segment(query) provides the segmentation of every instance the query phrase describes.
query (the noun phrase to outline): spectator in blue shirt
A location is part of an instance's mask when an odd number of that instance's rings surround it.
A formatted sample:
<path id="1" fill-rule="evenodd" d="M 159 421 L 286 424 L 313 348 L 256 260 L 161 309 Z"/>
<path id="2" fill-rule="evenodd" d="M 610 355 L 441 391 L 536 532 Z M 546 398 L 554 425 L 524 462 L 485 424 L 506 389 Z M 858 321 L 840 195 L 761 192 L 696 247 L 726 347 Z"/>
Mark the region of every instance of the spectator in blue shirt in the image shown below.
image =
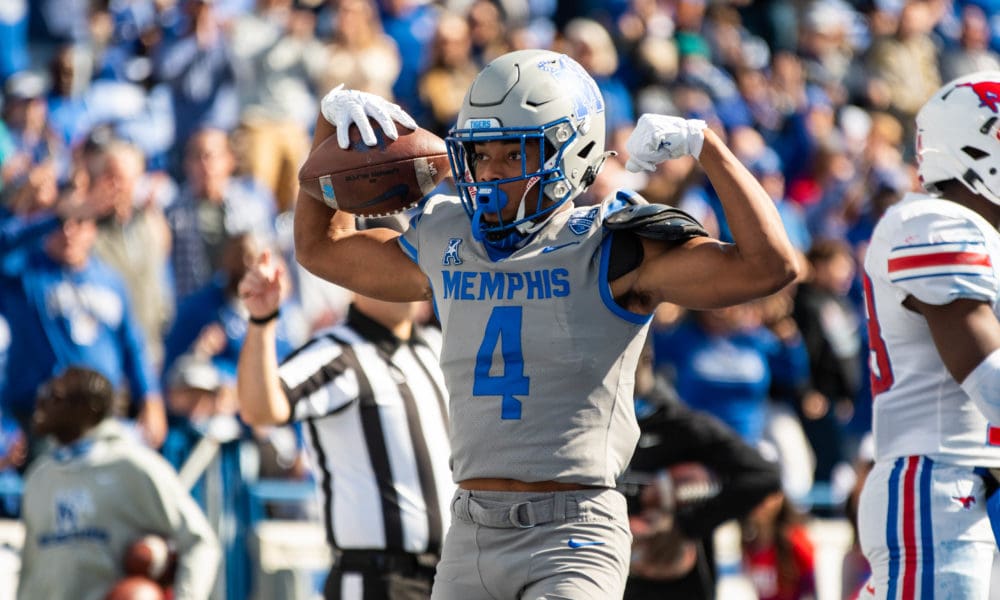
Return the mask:
<path id="1" fill-rule="evenodd" d="M 761 325 L 762 314 L 759 305 L 751 303 L 727 308 L 692 312 L 676 328 L 654 332 L 654 354 L 658 370 L 673 370 L 676 389 L 682 400 L 693 409 L 709 412 L 739 433 L 744 440 L 753 445 L 761 440 L 766 422 L 767 406 L 772 389 L 787 390 L 797 389 L 808 379 L 808 358 L 800 336 L 794 332 L 782 339 Z"/>
<path id="2" fill-rule="evenodd" d="M 10 75 L 26 68 L 29 62 L 27 33 L 28 27 L 28 5 L 27 0 L 7 0 L 4 4 L 4 10 L 0 12 L 0 83 L 6 80 Z"/>
<path id="3" fill-rule="evenodd" d="M 182 5 L 188 17 L 188 27 L 180 36 L 164 41 L 154 59 L 156 78 L 168 84 L 171 91 L 176 131 L 174 174 L 179 176 L 181 155 L 191 136 L 201 127 L 215 127 L 230 132 L 237 123 L 239 111 L 235 77 L 227 39 L 216 17 L 211 0 L 183 0 Z"/>
<path id="4" fill-rule="evenodd" d="M 801 206 L 790 201 L 787 197 L 781 159 L 773 149 L 764 145 L 761 150 L 747 160 L 747 167 L 757 178 L 774 201 L 789 238 L 795 248 L 801 252 L 805 252 L 811 247 L 812 237 L 807 227 L 806 218 Z"/>
<path id="5" fill-rule="evenodd" d="M 208 283 L 183 299 L 178 306 L 175 319 L 165 338 L 164 376 L 168 376 L 179 356 L 192 353 L 210 357 L 219 365 L 235 367 L 247 328 L 247 314 L 238 295 L 238 283 L 261 249 L 259 241 L 251 234 L 245 232 L 226 239 L 223 245 L 220 267 Z M 286 310 L 279 319 L 278 350 L 279 359 L 291 351 L 300 340 L 295 331 L 304 331 L 305 327 L 295 327 L 296 311 Z"/>
<path id="6" fill-rule="evenodd" d="M 11 329 L 11 344 L 0 405 L 13 414 L 27 432 L 38 386 L 70 364 L 85 365 L 106 375 L 130 402 L 129 413 L 135 417 L 149 445 L 159 447 L 166 432 L 165 417 L 157 379 L 148 358 L 144 337 L 134 315 L 124 283 L 119 275 L 93 256 L 92 249 L 98 231 L 93 218 L 71 218 L 45 237 L 42 247 L 33 247 L 25 252 L 21 261 L 5 261 L 0 270 L 0 309 Z"/>

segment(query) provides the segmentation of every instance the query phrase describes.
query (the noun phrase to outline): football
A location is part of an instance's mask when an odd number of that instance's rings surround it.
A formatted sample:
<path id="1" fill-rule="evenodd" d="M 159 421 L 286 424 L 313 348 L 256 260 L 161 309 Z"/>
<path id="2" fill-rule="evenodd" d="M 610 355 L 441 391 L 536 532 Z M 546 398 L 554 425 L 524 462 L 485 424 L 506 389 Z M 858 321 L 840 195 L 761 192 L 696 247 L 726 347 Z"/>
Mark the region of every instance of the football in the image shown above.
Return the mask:
<path id="1" fill-rule="evenodd" d="M 144 577 L 160 583 L 166 585 L 172 581 L 176 565 L 176 553 L 167 539 L 155 534 L 147 534 L 134 541 L 126 551 L 123 562 L 125 574 Z"/>
<path id="2" fill-rule="evenodd" d="M 378 123 L 370 120 L 377 137 L 377 145 L 369 146 L 363 142 L 357 128 L 352 126 L 350 132 L 351 145 L 347 150 L 340 148 L 336 135 L 330 135 L 312 150 L 299 172 L 300 187 L 309 195 L 333 208 L 364 217 L 379 217 L 394 214 L 416 205 L 450 172 L 445 141 L 435 134 L 422 128 L 410 130 L 397 124 L 399 135 L 396 140 L 387 139 Z"/>
<path id="3" fill-rule="evenodd" d="M 115 584 L 105 597 L 105 600 L 164 600 L 166 596 L 162 587 L 155 582 L 147 578 L 139 576 L 129 576 Z"/>
<path id="4" fill-rule="evenodd" d="M 713 471 L 698 462 L 686 462 L 672 465 L 667 470 L 672 481 L 674 498 L 677 505 L 682 506 L 694 504 L 714 498 L 721 491 L 721 483 Z"/>

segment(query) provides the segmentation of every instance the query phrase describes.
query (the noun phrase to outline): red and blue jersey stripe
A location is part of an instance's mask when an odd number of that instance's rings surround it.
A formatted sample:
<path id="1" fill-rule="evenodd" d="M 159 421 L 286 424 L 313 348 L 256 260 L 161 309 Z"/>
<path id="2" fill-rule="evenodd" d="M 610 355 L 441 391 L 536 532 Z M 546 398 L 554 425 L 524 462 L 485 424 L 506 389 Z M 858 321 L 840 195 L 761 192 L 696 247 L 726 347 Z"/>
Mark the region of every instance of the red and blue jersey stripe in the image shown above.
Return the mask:
<path id="1" fill-rule="evenodd" d="M 911 279 L 946 276 L 963 276 L 985 277 L 992 276 L 992 261 L 984 243 L 979 241 L 962 241 L 911 245 L 894 247 L 889 253 L 888 262 L 888 278 L 894 283 Z"/>
<path id="2" fill-rule="evenodd" d="M 934 592 L 933 582 L 934 572 L 934 547 L 931 512 L 931 475 L 933 462 L 930 458 L 919 456 L 910 456 L 896 459 L 890 475 L 888 513 L 886 537 L 890 555 L 889 562 L 889 585 L 886 598 L 892 600 L 932 600 Z"/>

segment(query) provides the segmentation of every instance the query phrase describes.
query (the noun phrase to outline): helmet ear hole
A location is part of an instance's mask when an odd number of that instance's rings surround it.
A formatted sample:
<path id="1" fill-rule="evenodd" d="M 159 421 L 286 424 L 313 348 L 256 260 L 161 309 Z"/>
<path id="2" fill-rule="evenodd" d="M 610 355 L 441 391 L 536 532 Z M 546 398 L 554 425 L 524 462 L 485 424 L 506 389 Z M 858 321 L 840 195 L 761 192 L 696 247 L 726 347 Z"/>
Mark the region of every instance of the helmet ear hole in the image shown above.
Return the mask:
<path id="1" fill-rule="evenodd" d="M 467 167 L 471 175 L 475 176 L 476 164 L 475 158 L 476 158 L 474 142 L 463 142 L 461 145 Z"/>
<path id="2" fill-rule="evenodd" d="M 546 162 L 557 154 L 557 150 L 554 144 L 546 137 L 542 139 L 544 139 L 542 161 Z"/>
<path id="3" fill-rule="evenodd" d="M 578 157 L 582 159 L 586 159 L 590 154 L 597 142 L 592 141 L 585 145 L 578 153 Z"/>

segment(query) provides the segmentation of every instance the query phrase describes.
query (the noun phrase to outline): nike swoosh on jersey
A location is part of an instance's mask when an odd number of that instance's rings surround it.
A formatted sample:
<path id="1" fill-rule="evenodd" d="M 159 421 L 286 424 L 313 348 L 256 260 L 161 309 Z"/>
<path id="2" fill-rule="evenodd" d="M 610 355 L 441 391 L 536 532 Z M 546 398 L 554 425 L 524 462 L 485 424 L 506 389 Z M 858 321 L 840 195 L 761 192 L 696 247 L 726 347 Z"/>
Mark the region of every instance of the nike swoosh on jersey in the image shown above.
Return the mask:
<path id="1" fill-rule="evenodd" d="M 560 249 L 566 247 L 581 243 L 578 240 L 558 245 L 548 246 L 544 247 L 541 251 L 541 253 L 549 253 Z"/>
<path id="2" fill-rule="evenodd" d="M 590 546 L 604 545 L 606 543 L 602 541 L 577 541 L 571 537 L 568 541 L 568 546 L 574 549 L 583 547 Z"/>

